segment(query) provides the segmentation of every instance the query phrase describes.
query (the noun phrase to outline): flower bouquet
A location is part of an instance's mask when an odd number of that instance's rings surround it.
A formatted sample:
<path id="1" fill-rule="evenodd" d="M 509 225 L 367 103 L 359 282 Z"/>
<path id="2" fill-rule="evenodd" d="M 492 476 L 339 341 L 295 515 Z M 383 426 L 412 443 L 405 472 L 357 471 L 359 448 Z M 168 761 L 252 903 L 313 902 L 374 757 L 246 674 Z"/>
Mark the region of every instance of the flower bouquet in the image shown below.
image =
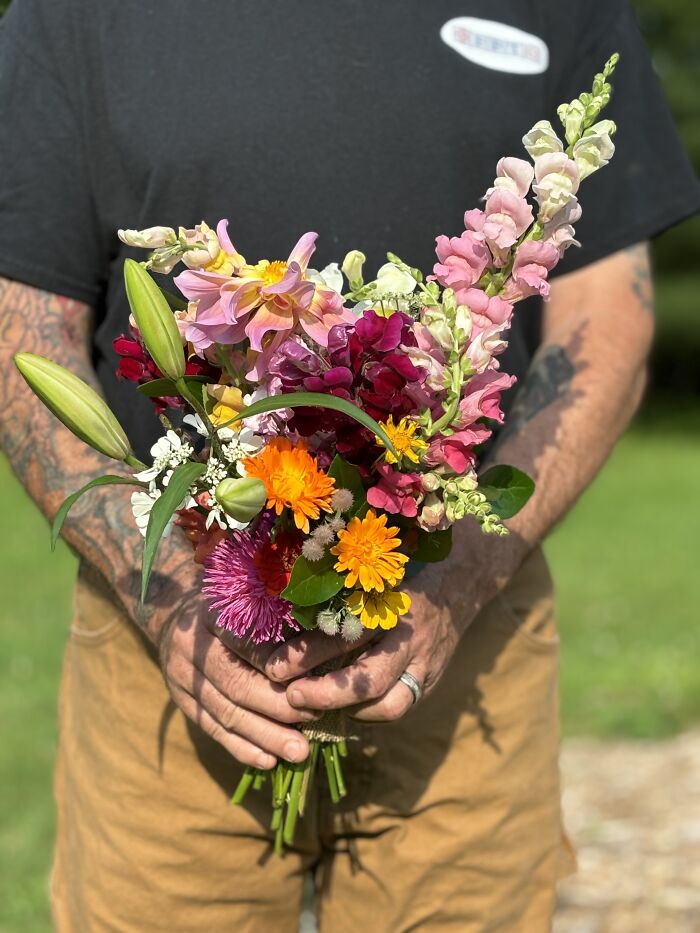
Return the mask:
<path id="1" fill-rule="evenodd" d="M 21 352 L 15 362 L 34 392 L 81 440 L 132 469 L 94 480 L 65 500 L 52 525 L 54 543 L 72 503 L 92 486 L 131 483 L 134 520 L 144 539 L 141 594 L 144 598 L 160 540 L 175 523 L 184 529 L 202 568 L 202 592 L 224 630 L 253 642 L 282 642 L 301 629 L 317 629 L 352 646 L 369 629 L 379 637 L 410 610 L 410 597 L 402 588 L 408 571 L 449 556 L 453 523 L 471 516 L 487 534 L 507 535 L 503 522 L 524 506 L 534 486 L 518 469 L 502 465 L 479 471 L 479 450 L 503 419 L 499 397 L 515 380 L 498 368 L 515 303 L 530 295 L 548 296 L 548 275 L 574 241 L 574 224 L 582 213 L 576 196 L 580 181 L 611 159 L 613 122 L 598 119 L 612 92 L 608 81 L 618 59 L 614 55 L 594 81 L 592 91 L 559 108 L 565 142 L 547 121 L 539 121 L 522 139 L 531 160 L 502 158 L 482 209 L 467 210 L 460 235 L 437 237 L 437 263 L 427 277 L 392 253 L 373 279 L 364 281 L 364 255 L 356 250 L 319 272 L 309 268 L 317 234 L 304 234 L 285 260 L 247 262 L 230 241 L 226 225 L 118 231 L 123 243 L 151 250 L 146 262 L 125 261 L 125 283 L 132 314 L 129 333 L 115 340 L 120 377 L 134 381 L 159 411 L 166 433 L 153 445 L 151 465 L 139 462 L 114 414 L 91 388 L 56 363 Z M 341 760 L 348 754 L 346 726 L 336 713 L 304 727 L 312 753 L 302 765 L 280 761 L 270 773 L 248 768 L 233 797 L 236 802 L 271 778 L 272 826 L 278 851 L 291 842 L 318 764 L 335 802 L 346 793 Z M 151 273 L 168 273 L 184 265 L 174 280 L 180 296 L 162 290 Z"/>

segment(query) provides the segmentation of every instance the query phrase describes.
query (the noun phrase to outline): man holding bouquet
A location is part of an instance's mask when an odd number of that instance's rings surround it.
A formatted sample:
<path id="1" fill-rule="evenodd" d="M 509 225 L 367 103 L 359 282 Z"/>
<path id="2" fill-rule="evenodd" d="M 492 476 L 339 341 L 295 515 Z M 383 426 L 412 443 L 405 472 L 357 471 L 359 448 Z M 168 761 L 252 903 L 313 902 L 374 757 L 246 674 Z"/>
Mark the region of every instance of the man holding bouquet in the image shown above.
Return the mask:
<path id="1" fill-rule="evenodd" d="M 522 133 L 582 87 L 614 50 L 622 53 L 611 112 L 619 125 L 616 163 L 592 180 L 578 234 L 585 245 L 564 259 L 545 305 L 536 300 L 516 314 L 501 367 L 518 378 L 503 431 L 483 454 L 484 464 L 512 463 L 536 478 L 537 491 L 503 538 L 483 535 L 475 521 L 458 525 L 452 557 L 411 579 L 412 612 L 339 672 L 313 673 L 336 658 L 344 645 L 314 630 L 280 647 L 251 646 L 217 629 L 201 596 L 189 542 L 175 533 L 164 543 L 146 606 L 139 605 L 139 541 L 134 534 L 128 495 L 95 493 L 72 511 L 63 533 L 82 559 L 61 691 L 56 794 L 59 818 L 52 896 L 58 930 L 296 930 L 305 872 L 315 872 L 321 929 L 350 930 L 365 922 L 381 930 L 545 931 L 550 925 L 556 880 L 571 863 L 560 821 L 558 777 L 557 640 L 551 584 L 539 543 L 594 478 L 639 403 L 653 324 L 647 239 L 700 208 L 700 191 L 681 150 L 627 3 L 566 5 L 503 3 L 497 16 L 487 3 L 377 4 L 362 2 L 233 5 L 221 0 L 164 8 L 151 3 L 15 0 L 1 30 L 0 107 L 5 116 L 6 143 L 0 156 L 0 271 L 3 448 L 26 488 L 49 517 L 65 495 L 105 470 L 101 456 L 90 455 L 29 396 L 9 361 L 18 348 L 50 357 L 100 388 L 143 457 L 158 434 L 157 419 L 116 376 L 113 343 L 128 326 L 117 228 L 147 228 L 167 218 L 230 216 L 252 252 L 285 255 L 299 225 L 320 230 L 329 261 L 347 244 L 361 243 L 375 268 L 389 245 L 413 266 L 433 268 L 432 242 L 483 196 L 500 154 L 522 155 Z M 243 810 L 226 804 L 244 765 L 268 770 L 278 759 L 303 762 L 309 746 L 297 728 L 325 711 L 351 707 L 354 719 L 351 794 L 337 811 L 317 791 L 288 856 L 270 860 L 265 798 L 250 798 Z M 148 364 L 133 354 L 124 375 Z"/>

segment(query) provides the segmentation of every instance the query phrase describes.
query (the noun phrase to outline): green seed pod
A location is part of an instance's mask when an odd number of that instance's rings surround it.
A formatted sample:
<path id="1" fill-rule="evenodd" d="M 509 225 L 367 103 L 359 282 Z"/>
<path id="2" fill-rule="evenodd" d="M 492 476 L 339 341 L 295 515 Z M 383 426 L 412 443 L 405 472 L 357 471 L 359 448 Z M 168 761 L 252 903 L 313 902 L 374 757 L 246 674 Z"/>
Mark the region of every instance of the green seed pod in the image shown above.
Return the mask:
<path id="1" fill-rule="evenodd" d="M 215 492 L 215 498 L 225 512 L 231 517 L 240 522 L 248 522 L 258 514 L 265 505 L 266 497 L 266 489 L 264 483 L 257 479 L 245 477 L 247 478 L 228 478 L 221 481 L 218 485 Z"/>
<path id="2" fill-rule="evenodd" d="M 124 461 L 130 454 L 130 446 L 123 429 L 101 396 L 82 380 L 55 362 L 30 353 L 22 352 L 14 356 L 15 365 L 31 389 L 54 415 L 79 438 L 96 450 L 117 461 Z"/>
<path id="3" fill-rule="evenodd" d="M 131 259 L 126 259 L 124 266 L 124 276 L 128 301 L 145 346 L 158 367 L 165 376 L 175 382 L 185 375 L 185 358 L 182 340 L 172 311 L 158 286 L 141 264 Z"/>

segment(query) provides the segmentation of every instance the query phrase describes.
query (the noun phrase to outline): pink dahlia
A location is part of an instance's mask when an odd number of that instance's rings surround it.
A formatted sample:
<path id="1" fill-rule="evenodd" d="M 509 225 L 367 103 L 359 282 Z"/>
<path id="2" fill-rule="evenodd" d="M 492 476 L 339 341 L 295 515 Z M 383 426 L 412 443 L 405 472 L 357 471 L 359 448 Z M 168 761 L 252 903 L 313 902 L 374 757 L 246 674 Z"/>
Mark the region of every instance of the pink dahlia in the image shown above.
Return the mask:
<path id="1" fill-rule="evenodd" d="M 298 626 L 291 613 L 292 604 L 279 595 L 287 584 L 293 563 L 300 551 L 301 535 L 279 533 L 273 543 L 270 538 L 272 518 L 266 516 L 253 531 L 238 531 L 220 543 L 204 561 L 204 578 L 203 595 L 210 600 L 210 609 L 218 613 L 217 624 L 241 638 L 248 637 L 256 644 L 283 641 L 285 626 L 298 631 Z"/>

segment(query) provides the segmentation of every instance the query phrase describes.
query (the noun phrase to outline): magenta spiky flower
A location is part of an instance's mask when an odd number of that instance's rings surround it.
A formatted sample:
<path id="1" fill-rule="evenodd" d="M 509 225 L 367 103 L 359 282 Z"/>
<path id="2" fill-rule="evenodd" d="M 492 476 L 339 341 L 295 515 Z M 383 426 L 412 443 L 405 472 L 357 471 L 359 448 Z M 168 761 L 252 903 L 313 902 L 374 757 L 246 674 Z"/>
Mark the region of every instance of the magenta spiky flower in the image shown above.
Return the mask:
<path id="1" fill-rule="evenodd" d="M 279 595 L 289 579 L 289 571 L 300 549 L 301 541 L 286 534 L 278 534 L 274 543 L 270 538 L 271 517 L 265 516 L 253 531 L 238 531 L 222 541 L 205 560 L 203 595 L 210 600 L 210 609 L 218 614 L 217 624 L 241 638 L 247 637 L 256 644 L 283 641 L 285 626 L 298 631 L 298 626 L 291 613 L 292 604 Z"/>

